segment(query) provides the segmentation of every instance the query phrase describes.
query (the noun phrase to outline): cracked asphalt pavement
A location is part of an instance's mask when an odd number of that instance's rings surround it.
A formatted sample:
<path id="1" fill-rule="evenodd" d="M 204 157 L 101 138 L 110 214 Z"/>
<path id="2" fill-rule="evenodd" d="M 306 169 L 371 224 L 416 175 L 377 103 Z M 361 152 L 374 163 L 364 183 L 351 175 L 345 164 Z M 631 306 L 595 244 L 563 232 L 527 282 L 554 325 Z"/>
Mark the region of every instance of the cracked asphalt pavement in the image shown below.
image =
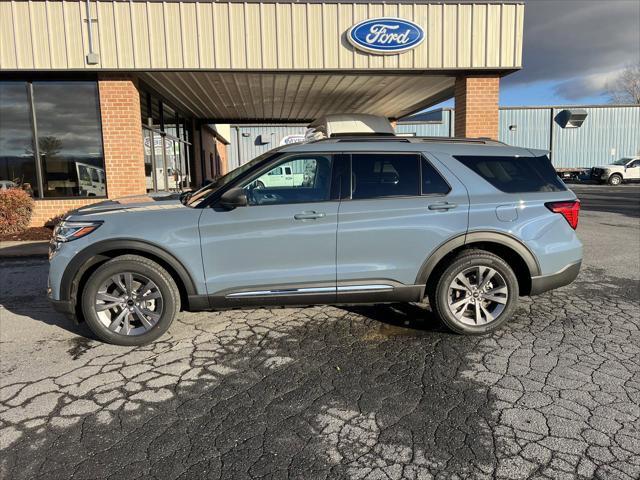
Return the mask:
<path id="1" fill-rule="evenodd" d="M 181 478 L 420 479 L 439 478 L 640 479 L 640 225 L 636 213 L 615 213 L 597 205 L 607 204 L 599 198 L 591 210 L 586 200 L 578 233 L 585 244 L 584 268 L 575 284 L 534 298 L 523 298 L 514 319 L 494 335 L 467 338 L 447 332 L 422 305 L 339 308 L 262 309 L 213 313 L 182 313 L 167 335 L 142 349 L 111 346 L 94 340 L 85 325 L 75 326 L 51 309 L 45 298 L 47 263 L 41 259 L 3 260 L 0 275 L 0 477 L 9 479 L 38 478 Z M 636 199 L 638 189 L 624 190 Z"/>

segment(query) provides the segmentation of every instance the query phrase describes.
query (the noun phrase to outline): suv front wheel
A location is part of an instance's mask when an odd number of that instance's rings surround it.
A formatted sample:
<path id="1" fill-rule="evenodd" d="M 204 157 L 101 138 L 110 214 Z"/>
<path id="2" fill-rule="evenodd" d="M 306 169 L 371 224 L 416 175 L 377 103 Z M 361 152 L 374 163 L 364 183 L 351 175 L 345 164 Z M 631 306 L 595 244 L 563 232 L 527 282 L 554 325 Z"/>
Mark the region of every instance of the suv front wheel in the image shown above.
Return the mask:
<path id="1" fill-rule="evenodd" d="M 608 180 L 608 184 L 613 186 L 617 186 L 622 184 L 623 179 L 621 175 L 616 173 L 611 175 Z"/>
<path id="2" fill-rule="evenodd" d="M 455 332 L 465 334 L 481 334 L 491 332 L 503 325 L 511 316 L 516 306 L 519 293 L 518 281 L 511 267 L 500 257 L 484 250 L 473 249 L 462 252 L 443 270 L 436 284 L 432 286 L 429 298 L 432 309 L 445 325 Z"/>
<path id="3" fill-rule="evenodd" d="M 82 312 L 87 323 L 95 335 L 105 342 L 126 346 L 135 346 L 147 344 L 157 339 L 168 329 L 180 310 L 180 295 L 177 285 L 168 272 L 154 261 L 137 255 L 123 255 L 112 259 L 101 265 L 89 278 L 82 293 Z"/>

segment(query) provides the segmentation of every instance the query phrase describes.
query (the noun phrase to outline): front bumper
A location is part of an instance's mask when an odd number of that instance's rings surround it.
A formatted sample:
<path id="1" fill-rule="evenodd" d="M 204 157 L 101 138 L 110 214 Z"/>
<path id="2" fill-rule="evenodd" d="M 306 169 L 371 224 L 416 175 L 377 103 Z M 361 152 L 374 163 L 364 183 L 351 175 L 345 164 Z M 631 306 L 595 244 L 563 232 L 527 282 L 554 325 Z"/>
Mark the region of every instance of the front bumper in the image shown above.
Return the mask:
<path id="1" fill-rule="evenodd" d="M 570 284 L 575 280 L 579 273 L 581 266 L 581 261 L 578 261 L 567 266 L 558 272 L 553 274 L 533 277 L 532 278 L 531 290 L 530 295 L 535 295 L 554 289 Z"/>

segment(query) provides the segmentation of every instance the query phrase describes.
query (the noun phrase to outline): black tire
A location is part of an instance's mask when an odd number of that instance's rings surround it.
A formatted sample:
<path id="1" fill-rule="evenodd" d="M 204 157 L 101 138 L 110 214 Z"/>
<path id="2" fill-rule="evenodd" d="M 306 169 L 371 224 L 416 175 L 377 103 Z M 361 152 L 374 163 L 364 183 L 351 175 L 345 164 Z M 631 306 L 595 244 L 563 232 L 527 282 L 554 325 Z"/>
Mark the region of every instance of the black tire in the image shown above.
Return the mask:
<path id="1" fill-rule="evenodd" d="M 180 310 L 180 292 L 175 282 L 168 272 L 154 261 L 137 255 L 123 255 L 114 258 L 104 263 L 90 276 L 83 289 L 81 300 L 81 309 L 85 320 L 92 331 L 98 338 L 108 343 L 125 346 L 138 346 L 147 344 L 154 341 L 167 331 Z M 111 331 L 99 318 L 96 308 L 96 296 L 101 286 L 113 276 L 125 272 L 130 272 L 141 275 L 153 281 L 161 295 L 163 306 L 160 317 L 154 325 L 143 333 L 136 335 L 127 335 Z"/>
<path id="2" fill-rule="evenodd" d="M 441 270 L 434 272 L 439 277 L 429 285 L 429 302 L 433 311 L 448 328 L 457 333 L 469 335 L 477 335 L 489 333 L 501 327 L 512 315 L 516 307 L 519 294 L 519 287 L 517 279 L 511 267 L 500 257 L 492 253 L 477 248 L 464 251 L 455 257 L 452 262 Z M 450 293 L 449 288 L 457 275 L 473 267 L 479 266 L 488 267 L 493 269 L 500 275 L 500 279 L 508 289 L 506 302 L 500 314 L 493 320 L 483 324 L 470 325 L 456 317 L 449 306 Z"/>
<path id="3" fill-rule="evenodd" d="M 621 175 L 619 174 L 611 174 L 609 178 L 607 183 L 612 186 L 617 186 L 622 184 L 623 183 L 623 179 Z"/>
<path id="4" fill-rule="evenodd" d="M 256 183 L 255 188 L 258 189 L 264 189 L 265 187 L 264 183 L 262 181 L 258 180 Z"/>

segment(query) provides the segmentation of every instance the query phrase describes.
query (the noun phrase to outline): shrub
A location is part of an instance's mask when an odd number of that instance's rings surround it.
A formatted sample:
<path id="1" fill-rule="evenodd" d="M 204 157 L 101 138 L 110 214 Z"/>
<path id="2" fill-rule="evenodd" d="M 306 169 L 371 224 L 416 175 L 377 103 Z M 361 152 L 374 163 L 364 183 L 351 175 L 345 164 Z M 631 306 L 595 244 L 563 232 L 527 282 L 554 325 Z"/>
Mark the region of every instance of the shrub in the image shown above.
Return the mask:
<path id="1" fill-rule="evenodd" d="M 13 189 L 0 190 L 0 236 L 19 233 L 27 229 L 29 225 L 34 207 L 34 202 L 27 192 L 19 189 L 11 188 Z"/>

